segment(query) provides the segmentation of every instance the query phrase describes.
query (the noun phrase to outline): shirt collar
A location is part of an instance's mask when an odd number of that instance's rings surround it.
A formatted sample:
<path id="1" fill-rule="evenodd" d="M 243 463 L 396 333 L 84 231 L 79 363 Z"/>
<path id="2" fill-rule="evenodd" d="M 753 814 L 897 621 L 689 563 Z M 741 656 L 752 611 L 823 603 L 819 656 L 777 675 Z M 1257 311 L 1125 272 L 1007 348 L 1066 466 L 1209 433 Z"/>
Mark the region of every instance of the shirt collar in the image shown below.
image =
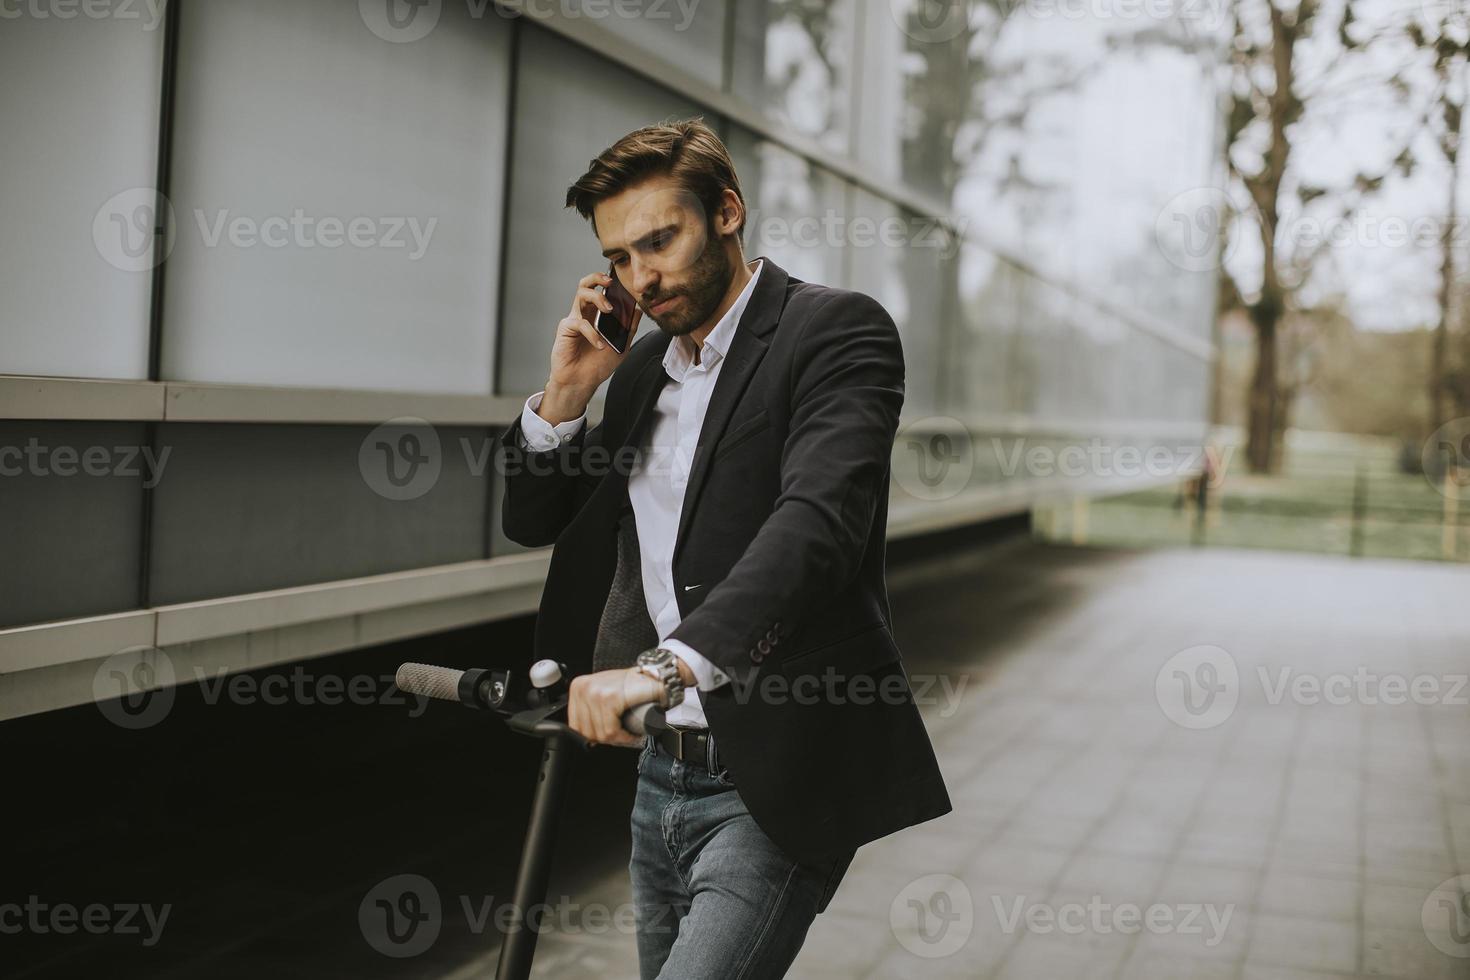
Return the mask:
<path id="1" fill-rule="evenodd" d="M 730 308 L 705 339 L 701 352 L 701 362 L 707 362 L 713 356 L 715 360 L 721 360 L 727 354 L 729 346 L 744 310 L 747 306 L 764 265 L 764 259 L 759 259 L 749 281 Z M 686 338 L 673 337 L 663 358 L 663 366 L 670 377 L 675 380 L 682 380 L 685 374 L 694 366 Z"/>

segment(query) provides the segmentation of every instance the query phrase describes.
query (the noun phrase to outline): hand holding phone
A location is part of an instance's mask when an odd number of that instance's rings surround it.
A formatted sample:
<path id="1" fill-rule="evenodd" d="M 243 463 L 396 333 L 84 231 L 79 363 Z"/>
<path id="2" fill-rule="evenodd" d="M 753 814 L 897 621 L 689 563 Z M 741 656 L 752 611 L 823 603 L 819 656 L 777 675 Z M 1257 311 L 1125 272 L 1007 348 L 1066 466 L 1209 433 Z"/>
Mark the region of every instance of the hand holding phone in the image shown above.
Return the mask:
<path id="1" fill-rule="evenodd" d="M 588 274 L 579 281 L 569 315 L 558 324 L 551 355 L 551 374 L 539 414 L 549 418 L 553 415 L 568 419 L 578 416 L 596 391 L 622 361 L 641 320 L 642 311 L 623 288 L 610 266 L 609 272 Z"/>
<path id="2" fill-rule="evenodd" d="M 599 310 L 593 324 L 597 332 L 620 354 L 625 352 L 642 313 L 633 297 L 622 285 L 616 274 L 615 268 L 610 265 L 607 275 L 609 280 L 603 288 L 603 295 L 611 305 L 611 310 Z"/>

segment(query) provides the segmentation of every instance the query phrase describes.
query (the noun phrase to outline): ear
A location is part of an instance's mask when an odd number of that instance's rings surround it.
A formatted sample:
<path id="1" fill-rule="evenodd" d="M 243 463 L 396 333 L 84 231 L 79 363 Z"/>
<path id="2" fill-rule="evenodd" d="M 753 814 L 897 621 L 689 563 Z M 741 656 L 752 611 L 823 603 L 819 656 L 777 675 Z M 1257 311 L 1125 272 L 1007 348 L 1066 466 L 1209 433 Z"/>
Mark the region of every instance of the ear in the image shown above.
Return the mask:
<path id="1" fill-rule="evenodd" d="M 721 204 L 716 214 L 716 230 L 720 235 L 731 234 L 742 225 L 744 217 L 744 208 L 739 198 L 733 190 L 727 188 L 722 191 Z"/>

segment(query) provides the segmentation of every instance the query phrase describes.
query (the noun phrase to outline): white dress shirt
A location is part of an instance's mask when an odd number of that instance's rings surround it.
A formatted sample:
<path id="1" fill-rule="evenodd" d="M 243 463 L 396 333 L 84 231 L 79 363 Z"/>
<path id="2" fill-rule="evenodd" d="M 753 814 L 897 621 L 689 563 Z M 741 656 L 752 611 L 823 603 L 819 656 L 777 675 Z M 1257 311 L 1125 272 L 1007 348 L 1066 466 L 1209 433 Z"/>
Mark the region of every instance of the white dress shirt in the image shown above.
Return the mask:
<path id="1" fill-rule="evenodd" d="M 652 431 L 641 462 L 629 476 L 628 491 L 634 511 L 641 556 L 642 583 L 649 614 L 662 645 L 688 664 L 696 678 L 698 688 L 686 688 L 683 703 L 667 712 L 668 722 L 683 727 L 708 727 L 699 692 L 728 683 L 729 677 L 682 641 L 668 638 L 682 620 L 674 591 L 672 564 L 674 547 L 693 456 L 707 409 L 723 360 L 764 265 L 758 260 L 750 280 L 730 308 L 706 338 L 700 350 L 700 363 L 695 365 L 688 336 L 672 338 L 662 362 L 671 381 L 665 385 L 655 406 Z M 530 396 L 522 413 L 522 446 L 539 452 L 554 448 L 577 433 L 586 420 L 585 414 L 554 426 L 536 413 L 545 391 Z"/>

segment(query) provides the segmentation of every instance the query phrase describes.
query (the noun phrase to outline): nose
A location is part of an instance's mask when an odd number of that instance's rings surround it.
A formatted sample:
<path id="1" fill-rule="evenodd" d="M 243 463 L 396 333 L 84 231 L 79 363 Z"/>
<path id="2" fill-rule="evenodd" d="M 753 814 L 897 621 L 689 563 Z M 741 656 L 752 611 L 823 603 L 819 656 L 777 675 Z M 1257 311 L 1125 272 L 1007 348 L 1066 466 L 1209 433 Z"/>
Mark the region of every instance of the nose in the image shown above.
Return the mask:
<path id="1" fill-rule="evenodd" d="M 635 258 L 630 258 L 630 284 L 633 294 L 641 298 L 648 296 L 654 291 L 658 280 L 658 273 L 647 264 Z"/>

